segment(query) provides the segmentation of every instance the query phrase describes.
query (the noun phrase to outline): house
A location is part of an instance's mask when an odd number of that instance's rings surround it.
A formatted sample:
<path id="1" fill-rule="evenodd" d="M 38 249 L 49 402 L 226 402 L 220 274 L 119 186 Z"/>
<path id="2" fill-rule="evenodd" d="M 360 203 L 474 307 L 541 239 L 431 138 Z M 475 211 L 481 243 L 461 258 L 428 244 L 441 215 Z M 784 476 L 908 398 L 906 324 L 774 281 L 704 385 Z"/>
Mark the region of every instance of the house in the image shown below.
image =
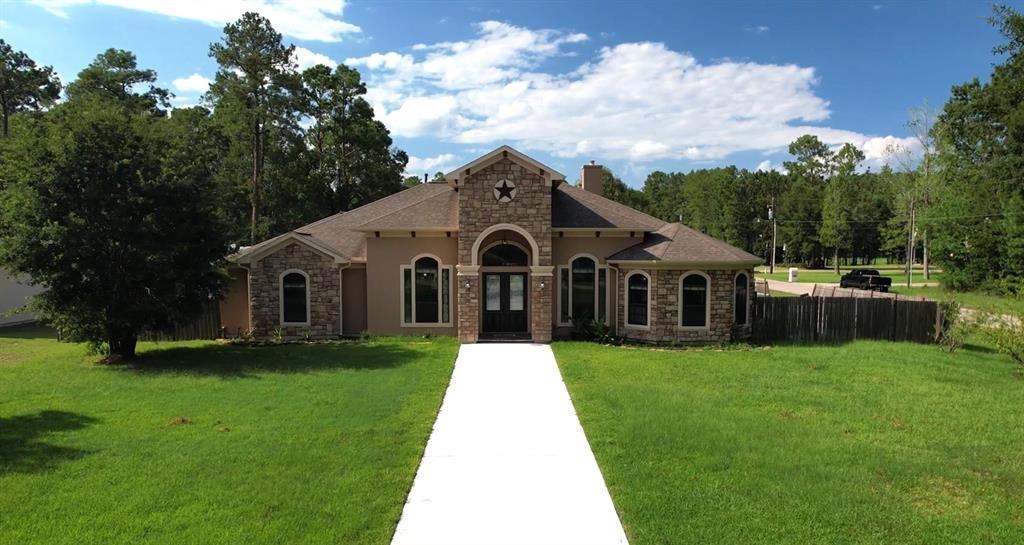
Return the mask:
<path id="1" fill-rule="evenodd" d="M 275 335 L 326 338 L 367 332 L 374 335 L 456 335 L 463 343 L 489 339 L 528 339 L 539 343 L 572 333 L 573 321 L 598 320 L 622 337 L 655 342 L 724 342 L 749 336 L 753 269 L 762 259 L 677 223 L 668 223 L 603 197 L 600 165 L 583 165 L 580 188 L 568 184 L 564 175 L 505 145 L 447 174 L 444 182 L 426 183 L 245 248 L 230 257 L 232 281 L 221 307 L 222 325 L 231 333 L 251 328 L 256 338 Z"/>

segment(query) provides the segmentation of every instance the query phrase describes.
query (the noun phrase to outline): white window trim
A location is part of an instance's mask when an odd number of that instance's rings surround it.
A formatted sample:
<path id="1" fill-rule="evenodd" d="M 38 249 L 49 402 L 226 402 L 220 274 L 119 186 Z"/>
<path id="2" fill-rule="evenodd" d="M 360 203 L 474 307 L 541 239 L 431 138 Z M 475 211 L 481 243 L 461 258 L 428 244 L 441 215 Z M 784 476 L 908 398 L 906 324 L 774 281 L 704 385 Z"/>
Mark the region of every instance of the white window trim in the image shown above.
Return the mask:
<path id="1" fill-rule="evenodd" d="M 750 275 L 745 271 L 739 271 L 734 275 L 733 282 L 733 319 L 734 325 L 745 326 L 750 325 L 750 291 L 751 293 L 750 284 Z M 744 314 L 744 322 L 742 323 L 735 322 L 735 310 L 737 293 L 736 292 L 736 281 L 741 275 L 746 277 L 745 284 L 746 282 L 747 296 L 746 306 Z"/>
<path id="2" fill-rule="evenodd" d="M 597 291 L 599 284 L 599 280 L 600 270 L 605 270 L 605 314 L 604 325 L 610 325 L 610 299 L 609 295 L 611 282 L 609 269 L 606 264 L 602 264 L 597 258 L 590 254 L 585 253 L 581 253 L 573 256 L 569 259 L 567 265 L 558 265 L 557 288 L 558 311 L 557 318 L 557 324 L 562 327 L 572 327 L 571 314 L 572 305 L 573 283 L 571 269 L 571 265 L 577 258 L 584 257 L 592 259 L 595 264 L 595 297 L 594 308 L 595 318 L 598 314 L 599 306 L 599 299 L 597 296 Z M 570 321 L 562 321 L 562 295 L 561 270 L 569 270 L 568 305 L 568 312 L 565 314 L 570 317 Z"/>
<path id="3" fill-rule="evenodd" d="M 310 301 L 311 285 L 309 276 L 305 271 L 298 269 L 288 269 L 280 274 L 278 282 L 279 288 L 279 323 L 281 327 L 290 326 L 311 326 L 311 310 Z M 303 322 L 285 322 L 284 317 L 284 292 L 283 279 L 287 274 L 297 273 L 303 276 L 305 280 L 306 309 L 306 320 Z"/>
<path id="4" fill-rule="evenodd" d="M 400 265 L 399 284 L 400 303 L 399 310 L 399 317 L 400 327 L 407 327 L 411 328 L 422 327 L 447 328 L 453 327 L 453 321 L 454 307 L 449 300 L 449 322 L 416 322 L 416 296 L 415 263 L 420 259 L 426 257 L 433 259 L 438 263 L 438 316 L 440 320 L 443 316 L 443 295 L 444 291 L 441 284 L 444 270 L 448 270 L 448 292 L 449 298 L 453 298 L 454 280 L 454 271 L 452 265 L 444 265 L 440 258 L 432 254 L 419 254 L 414 257 L 409 264 Z M 405 304 L 405 292 L 403 284 L 406 270 L 411 270 L 412 288 L 412 322 L 405 322 L 404 312 Z"/>
<path id="5" fill-rule="evenodd" d="M 652 321 L 651 308 L 651 304 L 653 285 L 650 274 L 641 270 L 633 270 L 626 275 L 624 281 L 624 319 L 626 329 L 650 330 Z M 647 324 L 634 324 L 629 321 L 629 278 L 635 275 L 641 275 L 645 277 L 647 281 L 647 309 L 646 314 L 647 320 Z"/>
<path id="6" fill-rule="evenodd" d="M 678 289 L 677 307 L 678 311 L 677 328 L 680 331 L 710 331 L 710 315 L 712 303 L 711 298 L 712 282 L 710 277 L 707 273 L 697 270 L 691 270 L 680 275 L 677 285 Z M 705 290 L 706 294 L 705 301 L 705 325 L 701 326 L 683 326 L 683 282 L 688 276 L 697 275 L 703 277 L 706 282 Z"/>

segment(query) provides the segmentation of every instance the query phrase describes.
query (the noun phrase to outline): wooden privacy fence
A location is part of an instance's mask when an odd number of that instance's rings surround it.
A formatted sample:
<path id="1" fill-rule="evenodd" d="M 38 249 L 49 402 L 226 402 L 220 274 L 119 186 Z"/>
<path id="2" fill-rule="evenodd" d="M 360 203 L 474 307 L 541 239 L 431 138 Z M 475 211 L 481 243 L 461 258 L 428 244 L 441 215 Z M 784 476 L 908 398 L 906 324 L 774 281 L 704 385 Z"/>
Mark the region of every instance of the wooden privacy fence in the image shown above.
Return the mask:
<path id="1" fill-rule="evenodd" d="M 903 301 L 928 301 L 928 299 L 922 296 L 910 296 L 902 294 L 890 292 L 884 292 L 873 290 L 866 290 L 850 288 L 842 288 L 837 286 L 816 284 L 814 285 L 812 296 L 816 297 L 855 298 L 884 299 L 891 299 Z"/>
<path id="2" fill-rule="evenodd" d="M 218 302 L 212 302 L 200 316 L 188 323 L 178 324 L 169 332 L 149 331 L 145 332 L 139 336 L 139 341 L 157 341 L 209 340 L 219 338 L 220 320 Z"/>
<path id="3" fill-rule="evenodd" d="M 752 339 L 757 342 L 774 342 L 781 341 L 837 343 L 863 339 L 870 339 L 927 343 L 934 342 L 940 326 L 940 316 L 937 302 L 928 301 L 910 301 L 885 298 L 859 298 L 813 297 L 787 298 L 757 297 L 753 306 Z"/>

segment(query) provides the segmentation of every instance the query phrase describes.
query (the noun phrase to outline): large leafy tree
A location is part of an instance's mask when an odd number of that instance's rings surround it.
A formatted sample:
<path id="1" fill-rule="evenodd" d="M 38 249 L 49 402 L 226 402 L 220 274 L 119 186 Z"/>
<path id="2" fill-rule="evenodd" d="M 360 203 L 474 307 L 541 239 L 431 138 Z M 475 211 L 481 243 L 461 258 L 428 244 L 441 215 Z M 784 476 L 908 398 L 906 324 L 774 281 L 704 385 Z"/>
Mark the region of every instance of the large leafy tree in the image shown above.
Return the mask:
<path id="1" fill-rule="evenodd" d="M 0 158 L 0 173 L 7 182 L 0 199 L 0 265 L 48 288 L 34 300 L 40 315 L 72 339 L 104 344 L 112 358 L 134 358 L 137 336 L 146 329 L 162 329 L 192 317 L 219 293 L 225 277 L 216 264 L 227 251 L 223 225 L 217 219 L 211 194 L 211 162 L 202 160 L 210 141 L 196 136 L 204 114 L 199 111 L 170 118 L 153 115 L 154 97 L 165 96 L 162 92 L 136 92 L 136 84 L 122 93 L 92 83 L 115 81 L 121 68 L 137 72 L 133 61 L 114 69 L 100 60 L 85 70 L 71 98 L 7 139 Z M 154 73 L 136 82 L 144 87 L 156 81 Z"/>
<path id="2" fill-rule="evenodd" d="M 298 114 L 294 97 L 300 85 L 292 58 L 294 46 L 285 46 L 279 33 L 275 31 L 268 20 L 256 13 L 247 12 L 238 21 L 225 26 L 223 40 L 210 45 L 210 56 L 217 61 L 219 68 L 207 97 L 214 106 L 215 115 L 232 141 L 232 153 L 244 156 L 244 162 L 237 159 L 232 164 L 237 168 L 243 162 L 246 170 L 240 172 L 235 169 L 225 173 L 226 177 L 244 179 L 249 203 L 249 241 L 254 242 L 269 231 L 267 223 L 261 221 L 268 153 L 268 149 L 278 151 L 286 147 L 282 142 L 297 132 Z"/>
<path id="3" fill-rule="evenodd" d="M 864 177 L 856 175 L 855 170 L 865 158 L 863 152 L 848 142 L 836 153 L 827 152 L 826 158 L 834 164 L 831 177 L 827 180 L 823 195 L 822 212 L 822 222 L 819 233 L 822 245 L 833 248 L 833 269 L 838 275 L 840 254 L 846 254 L 853 249 L 855 229 L 862 224 L 856 223 L 858 208 L 857 203 L 866 196 L 860 186 Z"/>
<path id="4" fill-rule="evenodd" d="M 24 52 L 14 50 L 10 44 L 0 38 L 0 116 L 2 116 L 2 128 L 0 136 L 7 137 L 9 133 L 9 119 L 15 112 L 39 110 L 53 104 L 60 97 L 61 83 L 50 66 L 39 66 Z"/>
<path id="5" fill-rule="evenodd" d="M 373 109 L 363 97 L 367 91 L 358 71 L 342 65 L 333 70 L 325 65 L 317 65 L 302 72 L 302 112 L 314 122 L 307 132 L 311 162 L 310 180 L 316 187 L 316 192 L 323 196 L 314 217 L 320 217 L 359 206 L 401 190 L 403 186 L 402 174 L 408 161 L 406 153 L 393 148 L 389 131 L 381 122 L 375 119 Z"/>
<path id="6" fill-rule="evenodd" d="M 932 219 L 930 232 L 935 257 L 944 267 L 944 281 L 957 288 L 991 287 L 1011 291 L 1024 292 L 1024 246 L 1019 235 L 1024 231 L 1024 16 L 1008 7 L 996 6 L 991 20 L 1006 40 L 993 50 L 1003 61 L 995 65 L 989 81 L 983 83 L 977 80 L 953 87 L 952 94 L 937 121 L 935 130 L 938 141 L 938 163 L 944 183 Z"/>

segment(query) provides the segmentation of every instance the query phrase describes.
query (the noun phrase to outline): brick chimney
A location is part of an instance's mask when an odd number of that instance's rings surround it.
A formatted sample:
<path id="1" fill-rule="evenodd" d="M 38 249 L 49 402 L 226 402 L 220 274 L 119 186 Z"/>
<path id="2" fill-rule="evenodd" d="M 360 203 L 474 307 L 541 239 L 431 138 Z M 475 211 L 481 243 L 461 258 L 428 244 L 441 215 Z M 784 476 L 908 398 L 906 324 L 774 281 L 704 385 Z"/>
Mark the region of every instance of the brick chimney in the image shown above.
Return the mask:
<path id="1" fill-rule="evenodd" d="M 603 166 L 595 164 L 595 161 L 590 161 L 590 163 L 583 166 L 581 174 L 582 188 L 585 190 L 600 196 L 603 190 L 602 183 Z"/>

